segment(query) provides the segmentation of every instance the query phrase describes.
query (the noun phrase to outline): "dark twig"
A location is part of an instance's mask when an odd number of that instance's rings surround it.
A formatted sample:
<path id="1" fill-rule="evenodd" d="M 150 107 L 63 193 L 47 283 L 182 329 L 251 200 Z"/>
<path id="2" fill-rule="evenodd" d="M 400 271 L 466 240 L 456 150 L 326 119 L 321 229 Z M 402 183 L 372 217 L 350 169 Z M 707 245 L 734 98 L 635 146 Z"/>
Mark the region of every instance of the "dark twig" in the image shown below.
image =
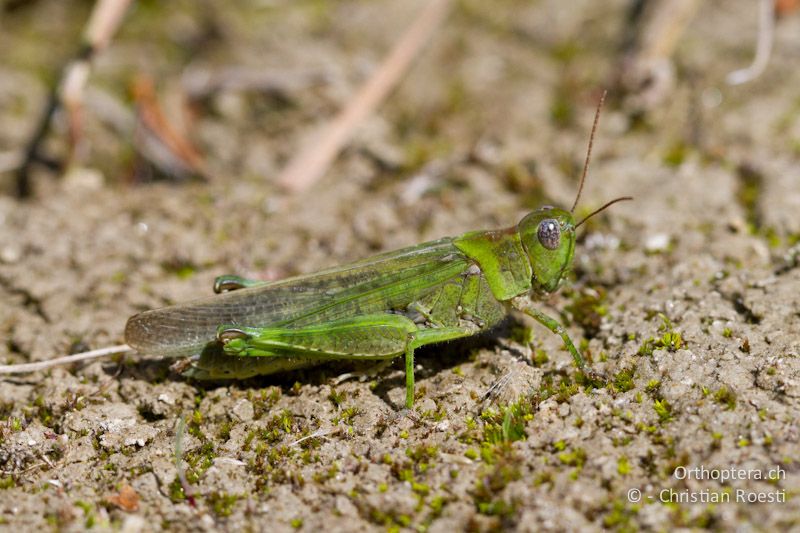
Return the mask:
<path id="1" fill-rule="evenodd" d="M 48 102 L 43 113 L 38 122 L 30 141 L 25 150 L 22 162 L 17 171 L 16 178 L 17 196 L 24 199 L 30 195 L 30 168 L 34 162 L 38 162 L 40 146 L 49 129 L 50 121 L 58 106 L 58 88 L 54 87 L 51 91 L 48 97 Z"/>
<path id="2" fill-rule="evenodd" d="M 80 130 L 80 118 L 83 89 L 89 76 L 92 59 L 107 47 L 113 35 L 116 31 L 129 5 L 131 0 L 97 0 L 83 35 L 83 43 L 74 58 L 65 65 L 60 73 L 59 80 L 50 91 L 47 103 L 28 144 L 24 151 L 24 158 L 17 171 L 16 180 L 17 194 L 21 199 L 31 195 L 30 176 L 31 165 L 42 161 L 41 146 L 48 132 L 52 118 L 61 103 L 69 111 L 71 151 L 78 141 Z"/>

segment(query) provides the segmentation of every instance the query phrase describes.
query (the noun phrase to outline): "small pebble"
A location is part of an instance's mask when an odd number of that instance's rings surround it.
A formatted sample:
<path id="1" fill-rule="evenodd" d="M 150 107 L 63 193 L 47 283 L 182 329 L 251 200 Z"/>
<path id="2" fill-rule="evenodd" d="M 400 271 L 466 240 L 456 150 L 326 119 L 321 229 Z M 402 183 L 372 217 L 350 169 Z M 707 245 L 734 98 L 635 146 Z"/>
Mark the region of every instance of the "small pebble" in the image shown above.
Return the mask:
<path id="1" fill-rule="evenodd" d="M 8 264 L 12 264 L 17 263 L 20 259 L 22 254 L 21 249 L 17 246 L 13 245 L 9 245 L 4 247 L 0 251 L 0 262 Z"/>
<path id="2" fill-rule="evenodd" d="M 666 251 L 669 245 L 670 241 L 669 235 L 663 233 L 653 235 L 647 238 L 645 243 L 645 247 L 646 251 L 651 252 L 659 252 Z"/>

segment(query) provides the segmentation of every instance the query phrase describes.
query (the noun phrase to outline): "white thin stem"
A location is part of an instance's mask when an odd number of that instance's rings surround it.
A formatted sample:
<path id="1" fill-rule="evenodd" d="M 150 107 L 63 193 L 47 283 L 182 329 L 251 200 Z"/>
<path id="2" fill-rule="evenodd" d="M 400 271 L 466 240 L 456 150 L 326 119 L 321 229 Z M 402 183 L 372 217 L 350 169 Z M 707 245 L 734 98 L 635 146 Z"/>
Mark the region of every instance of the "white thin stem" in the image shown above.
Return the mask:
<path id="1" fill-rule="evenodd" d="M 338 433 L 341 429 L 337 427 L 338 428 L 319 430 L 311 434 L 305 436 L 291 443 L 290 446 L 296 446 L 305 441 L 314 438 L 322 438 Z"/>
<path id="2" fill-rule="evenodd" d="M 39 362 L 7 365 L 0 365 L 0 375 L 4 375 L 28 373 L 47 369 L 63 365 L 106 357 L 112 355 L 128 353 L 134 351 L 130 346 L 123 344 L 89 351 Z"/>
<path id="3" fill-rule="evenodd" d="M 728 74 L 726 78 L 727 83 L 731 85 L 738 85 L 752 81 L 762 74 L 768 64 L 774 40 L 775 12 L 775 4 L 774 0 L 760 0 L 759 27 L 755 56 L 751 65 L 746 68 L 734 71 Z"/>

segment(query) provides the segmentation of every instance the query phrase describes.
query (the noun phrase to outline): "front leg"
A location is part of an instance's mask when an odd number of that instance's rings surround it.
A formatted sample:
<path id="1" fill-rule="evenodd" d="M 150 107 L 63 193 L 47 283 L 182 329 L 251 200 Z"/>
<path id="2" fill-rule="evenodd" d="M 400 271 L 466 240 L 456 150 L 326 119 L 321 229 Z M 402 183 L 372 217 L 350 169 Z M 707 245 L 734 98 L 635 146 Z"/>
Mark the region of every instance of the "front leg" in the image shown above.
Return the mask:
<path id="1" fill-rule="evenodd" d="M 584 359 L 581 354 L 575 346 L 564 327 L 557 321 L 533 307 L 529 299 L 524 297 L 520 297 L 512 300 L 512 306 L 533 318 L 552 332 L 560 336 L 574 360 L 576 365 L 582 374 L 591 381 L 606 381 L 606 378 L 600 373 L 593 370 L 586 364 Z"/>

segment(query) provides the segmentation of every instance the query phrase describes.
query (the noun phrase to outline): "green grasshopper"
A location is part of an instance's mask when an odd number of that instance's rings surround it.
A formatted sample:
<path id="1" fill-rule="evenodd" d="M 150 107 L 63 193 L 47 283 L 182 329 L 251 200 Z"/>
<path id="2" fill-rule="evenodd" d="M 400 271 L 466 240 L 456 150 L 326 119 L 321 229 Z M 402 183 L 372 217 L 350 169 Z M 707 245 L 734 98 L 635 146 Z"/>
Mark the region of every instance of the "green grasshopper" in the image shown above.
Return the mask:
<path id="1" fill-rule="evenodd" d="M 599 113 L 598 105 L 578 193 L 570 211 L 546 206 L 528 214 L 515 226 L 506 229 L 470 232 L 457 237 L 435 240 L 311 274 L 267 282 L 223 275 L 215 280 L 213 297 L 136 314 L 128 320 L 125 333 L 126 342 L 137 351 L 176 357 L 193 356 L 183 375 L 200 380 L 243 378 L 306 367 L 332 360 L 386 360 L 405 355 L 406 385 L 406 406 L 411 409 L 414 399 L 414 351 L 421 346 L 475 335 L 496 326 L 513 308 L 522 311 L 561 337 L 581 372 L 591 379 L 596 379 L 562 325 L 533 307 L 532 300 L 557 290 L 573 260 L 577 228 L 590 217 L 625 197 L 611 201 L 576 224 L 572 214 L 583 188 Z"/>

